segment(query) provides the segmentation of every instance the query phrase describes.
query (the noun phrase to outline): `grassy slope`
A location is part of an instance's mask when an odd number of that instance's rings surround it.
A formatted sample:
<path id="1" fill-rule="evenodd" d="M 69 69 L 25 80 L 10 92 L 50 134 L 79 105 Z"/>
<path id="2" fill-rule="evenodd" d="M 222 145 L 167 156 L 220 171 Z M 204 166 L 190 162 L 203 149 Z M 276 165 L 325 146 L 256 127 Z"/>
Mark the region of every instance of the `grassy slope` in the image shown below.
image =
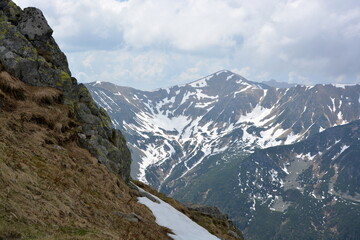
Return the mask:
<path id="1" fill-rule="evenodd" d="M 85 150 L 78 147 L 76 141 L 77 137 L 76 124 L 73 119 L 69 118 L 67 108 L 60 103 L 61 93 L 53 89 L 31 87 L 13 78 L 5 72 L 0 72 L 0 79 L 0 239 L 170 239 L 167 235 L 168 229 L 158 226 L 152 213 L 144 206 L 136 202 L 138 193 L 130 188 L 116 176 L 111 173 Z M 137 214 L 142 219 L 137 222 L 132 222 L 121 216 L 132 213 Z"/>

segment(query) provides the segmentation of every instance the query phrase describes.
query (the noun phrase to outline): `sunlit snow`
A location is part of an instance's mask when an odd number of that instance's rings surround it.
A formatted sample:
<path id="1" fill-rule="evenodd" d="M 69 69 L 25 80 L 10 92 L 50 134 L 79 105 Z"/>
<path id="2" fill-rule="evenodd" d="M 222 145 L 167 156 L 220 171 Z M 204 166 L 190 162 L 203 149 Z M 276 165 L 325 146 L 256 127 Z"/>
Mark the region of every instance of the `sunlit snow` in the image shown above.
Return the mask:
<path id="1" fill-rule="evenodd" d="M 174 234 L 169 234 L 169 236 L 175 240 L 218 240 L 220 239 L 211 234 L 205 229 L 193 221 L 188 217 L 171 206 L 158 198 L 154 196 L 160 203 L 154 202 L 150 200 L 146 197 L 138 197 L 139 202 L 147 206 L 153 213 L 156 218 L 156 221 L 159 225 L 164 226 L 172 230 Z"/>

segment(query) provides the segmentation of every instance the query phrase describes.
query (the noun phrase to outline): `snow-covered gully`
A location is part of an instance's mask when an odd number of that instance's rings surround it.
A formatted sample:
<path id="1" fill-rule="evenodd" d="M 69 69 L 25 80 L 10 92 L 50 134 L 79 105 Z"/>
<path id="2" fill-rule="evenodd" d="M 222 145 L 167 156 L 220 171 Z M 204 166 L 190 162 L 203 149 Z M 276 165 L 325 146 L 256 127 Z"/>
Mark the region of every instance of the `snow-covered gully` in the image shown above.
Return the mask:
<path id="1" fill-rule="evenodd" d="M 139 202 L 147 206 L 153 213 L 156 218 L 156 222 L 160 225 L 168 228 L 172 230 L 174 234 L 169 234 L 169 236 L 175 240 L 218 240 L 220 239 L 211 234 L 205 229 L 193 221 L 188 217 L 167 203 L 158 198 L 157 197 L 146 192 L 146 196 L 148 194 L 158 201 L 151 200 L 146 197 L 138 197 Z M 140 187 L 139 190 L 145 192 Z"/>

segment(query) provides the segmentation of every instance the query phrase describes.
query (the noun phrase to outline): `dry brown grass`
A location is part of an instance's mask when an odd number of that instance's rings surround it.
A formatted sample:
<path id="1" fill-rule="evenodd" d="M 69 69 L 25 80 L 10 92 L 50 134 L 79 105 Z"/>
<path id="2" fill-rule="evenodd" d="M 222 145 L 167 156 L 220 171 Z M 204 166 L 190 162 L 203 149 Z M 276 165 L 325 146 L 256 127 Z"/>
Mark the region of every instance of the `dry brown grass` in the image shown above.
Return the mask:
<path id="1" fill-rule="evenodd" d="M 76 143 L 76 122 L 68 117 L 68 108 L 61 104 L 61 93 L 51 88 L 40 88 L 28 86 L 4 72 L 0 72 L 0 239 L 119 239 L 123 240 L 138 239 L 170 239 L 167 235 L 169 230 L 156 224 L 155 219 L 149 209 L 137 202 L 138 193 L 130 188 L 115 175 L 111 173 L 102 165 L 86 150 L 79 147 Z M 117 212 L 128 214 L 134 213 L 142 218 L 137 222 L 132 222 L 120 216 Z"/>
<path id="2" fill-rule="evenodd" d="M 6 72 L 2 71 L 1 73 L 0 71 L 0 87 L 1 91 L 5 93 L 18 100 L 25 100 L 25 89 L 24 84 L 20 81 L 18 81 L 9 74 Z"/>
<path id="3" fill-rule="evenodd" d="M 57 90 L 58 89 L 49 88 L 43 89 L 45 88 L 39 88 L 35 90 L 37 91 L 32 92 L 31 96 L 33 101 L 41 105 L 52 105 L 58 103 L 58 104 L 62 102 L 63 95 L 62 95 L 61 91 Z"/>

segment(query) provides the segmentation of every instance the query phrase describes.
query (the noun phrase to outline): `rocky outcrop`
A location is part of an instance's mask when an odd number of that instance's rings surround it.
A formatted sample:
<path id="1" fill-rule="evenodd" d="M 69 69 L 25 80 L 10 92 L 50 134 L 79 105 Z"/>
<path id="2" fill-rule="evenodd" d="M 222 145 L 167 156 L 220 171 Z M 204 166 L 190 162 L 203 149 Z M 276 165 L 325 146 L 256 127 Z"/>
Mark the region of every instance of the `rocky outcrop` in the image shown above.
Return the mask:
<path id="1" fill-rule="evenodd" d="M 228 230 L 227 234 L 237 239 L 241 239 L 243 238 L 242 233 L 234 224 L 227 214 L 225 214 L 219 210 L 219 208 L 213 206 L 209 206 L 196 204 L 186 204 L 188 205 L 184 205 L 191 211 L 195 211 L 200 212 L 200 213 L 222 221 L 227 225 Z"/>
<path id="2" fill-rule="evenodd" d="M 52 36 L 53 31 L 47 22 L 43 14 L 39 9 L 33 8 L 27 8 L 22 11 L 15 3 L 10 0 L 2 0 L 0 4 L 0 68 L 26 83 L 33 86 L 52 87 L 61 90 L 63 94 L 63 102 L 70 107 L 69 115 L 73 116 L 77 120 L 78 130 L 79 144 L 90 151 L 99 161 L 105 165 L 112 171 L 118 174 L 126 181 L 130 179 L 130 165 L 131 159 L 130 152 L 126 146 L 126 141 L 121 132 L 112 128 L 110 118 L 104 110 L 97 107 L 86 87 L 81 84 L 77 84 L 77 80 L 71 76 L 67 60 L 65 55 L 60 49 Z"/>
<path id="3" fill-rule="evenodd" d="M 49 26 L 41 11 L 35 8 L 27 8 L 22 11 L 17 8 L 12 1 L 4 0 L 1 5 L 8 4 L 0 10 L 0 61 L 7 71 L 16 77 L 28 84 L 38 86 L 48 86 L 57 88 L 68 93 L 76 83 L 70 76 L 71 76 L 66 57 L 61 51 L 52 36 L 52 30 Z"/>
<path id="4" fill-rule="evenodd" d="M 52 35 L 53 31 L 47 22 L 41 11 L 38 9 L 29 7 L 31 8 L 25 8 L 21 16 L 18 26 L 19 31 L 28 39 L 31 41 L 38 40 L 40 41 L 50 39 L 51 35 Z"/>
<path id="5" fill-rule="evenodd" d="M 202 213 L 203 214 L 208 215 L 214 217 L 218 219 L 227 220 L 230 222 L 230 220 L 227 214 L 222 213 L 217 207 L 211 206 L 202 205 L 196 204 L 187 204 L 189 205 L 185 205 L 190 209 L 188 210 L 194 210 Z"/>

